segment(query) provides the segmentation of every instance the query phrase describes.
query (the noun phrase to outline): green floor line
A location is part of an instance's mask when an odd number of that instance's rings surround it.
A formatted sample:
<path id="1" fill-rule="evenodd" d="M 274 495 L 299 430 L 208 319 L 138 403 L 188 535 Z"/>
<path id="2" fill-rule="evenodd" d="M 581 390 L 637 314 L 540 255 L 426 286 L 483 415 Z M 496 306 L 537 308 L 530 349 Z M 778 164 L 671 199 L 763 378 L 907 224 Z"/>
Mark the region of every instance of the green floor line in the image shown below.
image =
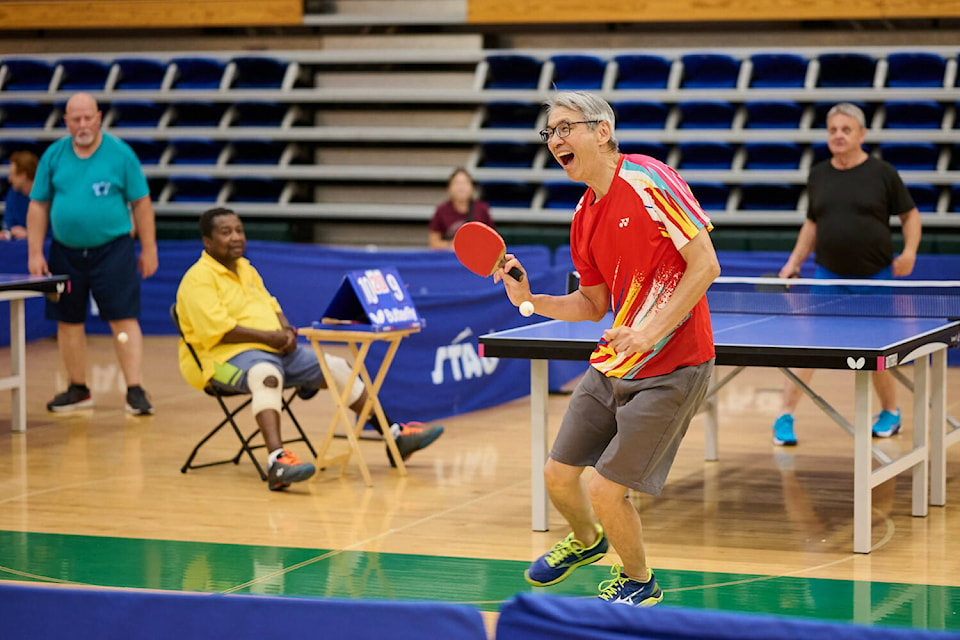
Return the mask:
<path id="1" fill-rule="evenodd" d="M 497 611 L 501 603 L 517 593 L 527 591 L 587 597 L 595 595 L 598 582 L 609 578 L 609 566 L 584 566 L 559 585 L 543 589 L 532 588 L 522 579 L 526 562 L 434 556 L 71 535 L 0 531 L 0 580 L 185 591 L 388 600 L 433 601 L 469 603 L 485 611 Z M 666 593 L 665 604 L 690 608 L 791 616 L 820 620 L 939 630 L 960 630 L 960 587 L 950 587 L 690 571 L 657 570 L 658 580 Z"/>

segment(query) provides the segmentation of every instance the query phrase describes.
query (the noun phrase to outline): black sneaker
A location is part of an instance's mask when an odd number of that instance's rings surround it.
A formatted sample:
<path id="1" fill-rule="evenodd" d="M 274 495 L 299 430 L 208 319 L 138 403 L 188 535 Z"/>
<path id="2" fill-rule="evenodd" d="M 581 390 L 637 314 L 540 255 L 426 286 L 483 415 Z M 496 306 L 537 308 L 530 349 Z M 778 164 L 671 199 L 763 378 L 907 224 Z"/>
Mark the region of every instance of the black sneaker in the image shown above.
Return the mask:
<path id="1" fill-rule="evenodd" d="M 406 423 L 398 423 L 402 433 L 394 439 L 401 457 L 405 461 L 414 453 L 430 445 L 445 431 L 441 425 L 429 427 L 419 422 L 410 422 Z M 387 454 L 392 468 L 397 466 L 388 447 Z"/>
<path id="2" fill-rule="evenodd" d="M 315 387 L 301 386 L 297 388 L 296 396 L 302 400 L 308 400 L 316 396 L 320 389 L 320 387 Z"/>
<path id="3" fill-rule="evenodd" d="M 146 395 L 145 391 L 140 386 L 128 387 L 126 398 L 126 411 L 134 415 L 149 415 L 153 414 L 153 408 Z"/>
<path id="4" fill-rule="evenodd" d="M 71 384 L 65 392 L 56 395 L 54 399 L 47 403 L 47 410 L 53 412 L 64 412 L 93 407 L 93 402 L 89 388 L 85 385 Z"/>

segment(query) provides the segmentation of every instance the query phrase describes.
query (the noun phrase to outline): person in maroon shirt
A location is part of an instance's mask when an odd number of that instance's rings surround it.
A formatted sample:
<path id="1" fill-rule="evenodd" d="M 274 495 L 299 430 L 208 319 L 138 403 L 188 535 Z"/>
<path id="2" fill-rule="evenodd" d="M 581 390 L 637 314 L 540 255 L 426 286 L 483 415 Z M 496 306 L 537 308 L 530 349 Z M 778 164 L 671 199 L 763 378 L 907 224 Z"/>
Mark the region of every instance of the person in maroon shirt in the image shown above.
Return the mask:
<path id="1" fill-rule="evenodd" d="M 460 226 L 469 221 L 480 221 L 492 227 L 494 226 L 487 203 L 474 199 L 475 183 L 464 168 L 456 168 L 448 180 L 448 189 L 449 199 L 437 207 L 428 227 L 429 248 L 434 249 L 451 249 L 453 237 Z"/>

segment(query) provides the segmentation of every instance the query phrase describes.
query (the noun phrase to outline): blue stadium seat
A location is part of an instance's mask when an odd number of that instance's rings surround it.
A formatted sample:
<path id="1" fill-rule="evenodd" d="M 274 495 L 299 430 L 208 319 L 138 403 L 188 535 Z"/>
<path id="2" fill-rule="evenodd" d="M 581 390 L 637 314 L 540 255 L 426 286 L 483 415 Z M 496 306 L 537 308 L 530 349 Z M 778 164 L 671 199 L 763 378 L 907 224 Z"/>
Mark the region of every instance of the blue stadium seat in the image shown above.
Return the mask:
<path id="1" fill-rule="evenodd" d="M 177 102 L 171 104 L 172 113 L 169 124 L 178 127 L 218 127 L 228 107 L 226 103 L 204 102 L 198 101 L 196 102 Z"/>
<path id="2" fill-rule="evenodd" d="M 943 123 L 944 108 L 941 103 L 930 100 L 918 100 L 916 101 L 891 101 L 884 104 L 885 113 L 884 128 L 889 129 L 939 129 Z"/>
<path id="3" fill-rule="evenodd" d="M 533 196 L 536 189 L 535 185 L 518 181 L 486 181 L 480 184 L 481 198 L 493 207 L 505 207 L 526 208 L 530 207 Z"/>
<path id="4" fill-rule="evenodd" d="M 290 63 L 275 58 L 256 56 L 243 56 L 231 59 L 235 66 L 236 74 L 233 80 L 232 87 L 238 89 L 281 89 Z"/>
<path id="5" fill-rule="evenodd" d="M 749 86 L 753 88 L 803 88 L 805 81 L 809 61 L 802 55 L 786 53 L 762 53 L 751 55 L 752 71 Z"/>
<path id="6" fill-rule="evenodd" d="M 539 145 L 509 141 L 481 142 L 480 151 L 479 167 L 497 167 L 530 168 L 539 148 Z"/>
<path id="7" fill-rule="evenodd" d="M 800 145 L 790 142 L 746 142 L 744 146 L 745 157 L 744 168 L 750 170 L 795 170 L 799 169 L 800 162 L 804 151 Z"/>
<path id="8" fill-rule="evenodd" d="M 614 60 L 617 64 L 617 73 L 614 83 L 614 88 L 619 90 L 634 89 L 667 89 L 672 64 L 670 60 L 661 56 L 644 54 L 623 54 L 615 56 Z"/>
<path id="9" fill-rule="evenodd" d="M 740 210 L 796 210 L 802 189 L 801 185 L 789 184 L 779 184 L 745 183 L 740 186 L 741 193 Z"/>
<path id="10" fill-rule="evenodd" d="M 31 59 L 4 59 L 3 65 L 7 71 L 1 89 L 5 91 L 47 91 L 51 84 L 56 66 L 43 60 Z"/>
<path id="11" fill-rule="evenodd" d="M 148 177 L 147 180 L 149 190 L 151 198 L 154 202 L 158 202 L 165 187 L 167 180 L 161 177 Z"/>
<path id="12" fill-rule="evenodd" d="M 228 163 L 235 164 L 278 165 L 289 143 L 281 141 L 257 140 L 231 140 L 230 145 L 231 155 Z"/>
<path id="13" fill-rule="evenodd" d="M 906 186 L 911 195 L 918 210 L 922 213 L 931 213 L 936 212 L 940 196 L 940 187 L 936 185 L 926 184 L 907 184 Z"/>
<path id="14" fill-rule="evenodd" d="M 680 114 L 679 128 L 727 129 L 731 128 L 736 109 L 733 104 L 723 101 L 690 101 L 678 103 Z"/>
<path id="15" fill-rule="evenodd" d="M 216 202 L 219 195 L 224 186 L 224 181 L 220 179 L 197 176 L 175 176 L 169 178 L 169 183 L 172 188 L 170 202 L 192 202 L 209 203 Z"/>
<path id="16" fill-rule="evenodd" d="M 51 114 L 51 107 L 35 101 L 2 101 L 0 105 L 0 128 L 43 128 Z"/>
<path id="17" fill-rule="evenodd" d="M 955 171 L 960 170 L 960 144 L 954 144 L 950 149 L 950 157 L 948 163 L 948 170 Z"/>
<path id="18" fill-rule="evenodd" d="M 817 102 L 813 104 L 814 114 L 812 128 L 826 129 L 826 116 L 830 109 L 838 103 L 834 102 Z M 867 128 L 871 127 L 870 126 L 877 108 L 876 103 L 867 103 L 859 101 L 848 101 L 861 109 L 864 113 Z"/>
<path id="19" fill-rule="evenodd" d="M 620 151 L 625 154 L 639 154 L 652 157 L 662 162 L 666 162 L 669 152 L 669 146 L 658 142 L 629 141 L 619 143 Z"/>
<path id="20" fill-rule="evenodd" d="M 611 104 L 616 117 L 616 129 L 661 129 L 665 128 L 670 108 L 667 104 L 658 102 L 640 101 L 624 101 Z"/>
<path id="21" fill-rule="evenodd" d="M 143 165 L 154 165 L 158 164 L 167 146 L 165 141 L 149 139 L 123 139 L 134 151 Z"/>
<path id="22" fill-rule="evenodd" d="M 897 87 L 935 88 L 944 86 L 946 61 L 943 57 L 936 53 L 918 52 L 894 52 L 887 55 L 888 72 L 887 70 L 886 87 Z"/>
<path id="23" fill-rule="evenodd" d="M 8 162 L 9 156 L 16 151 L 29 151 L 40 157 L 52 141 L 48 140 L 23 139 L 11 140 L 5 140 L 0 136 L 0 164 L 4 164 Z"/>
<path id="24" fill-rule="evenodd" d="M 177 73 L 172 85 L 172 89 L 219 89 L 226 67 L 225 62 L 213 58 L 191 57 L 179 57 L 171 60 L 171 63 L 176 64 Z"/>
<path id="25" fill-rule="evenodd" d="M 58 90 L 65 91 L 99 91 L 104 89 L 112 66 L 111 64 L 95 59 L 67 58 L 57 61 L 63 70 Z"/>
<path id="26" fill-rule="evenodd" d="M 119 69 L 118 77 L 115 86 L 116 90 L 160 90 L 168 67 L 168 62 L 149 58 L 119 58 L 114 60 Z"/>
<path id="27" fill-rule="evenodd" d="M 683 71 L 680 86 L 684 88 L 695 89 L 736 88 L 740 67 L 740 61 L 735 57 L 724 54 L 688 54 L 681 57 Z"/>
<path id="28" fill-rule="evenodd" d="M 879 145 L 882 158 L 900 170 L 936 170 L 940 154 L 940 148 L 935 144 L 924 142 L 886 142 Z"/>
<path id="29" fill-rule="evenodd" d="M 493 101 L 484 105 L 483 109 L 482 128 L 491 128 L 531 129 L 535 127 L 538 118 L 542 110 L 542 106 L 534 103 L 506 101 Z"/>
<path id="30" fill-rule="evenodd" d="M 820 68 L 816 83 L 816 87 L 872 87 L 876 72 L 877 60 L 870 55 L 850 52 L 822 54 L 818 57 Z"/>
<path id="31" fill-rule="evenodd" d="M 729 186 L 721 183 L 689 183 L 692 192 L 698 201 L 702 209 L 709 211 L 726 210 L 730 192 Z"/>
<path id="32" fill-rule="evenodd" d="M 558 90 L 598 90 L 602 87 L 606 66 L 606 60 L 594 55 L 582 54 L 559 54 L 551 56 L 550 60 L 554 65 L 554 72 L 551 81 L 553 87 Z"/>
<path id="33" fill-rule="evenodd" d="M 960 185 L 955 184 L 951 188 L 950 197 L 949 212 L 956 213 L 960 213 Z"/>
<path id="34" fill-rule="evenodd" d="M 211 165 L 216 164 L 219 157 L 225 146 L 225 142 L 206 139 L 173 139 L 169 141 L 173 152 L 171 159 L 171 164 L 184 165 Z"/>
<path id="35" fill-rule="evenodd" d="M 285 186 L 285 181 L 266 178 L 235 178 L 230 181 L 230 193 L 228 201 L 233 202 L 250 202 L 273 203 L 278 202 Z"/>
<path id="36" fill-rule="evenodd" d="M 695 169 L 726 170 L 730 169 L 736 149 L 733 145 L 722 142 L 682 142 L 677 145 L 679 150 L 679 159 L 677 168 L 682 170 L 687 169 Z"/>
<path id="37" fill-rule="evenodd" d="M 549 209 L 567 209 L 572 212 L 576 206 L 586 190 L 585 185 L 564 180 L 565 181 L 545 181 L 543 186 L 545 190 L 544 208 Z"/>
<path id="38" fill-rule="evenodd" d="M 796 101 L 749 101 L 744 103 L 746 117 L 744 127 L 751 129 L 766 128 L 785 129 L 795 129 L 799 128 L 804 111 L 803 106 Z"/>
<path id="39" fill-rule="evenodd" d="M 488 73 L 485 84 L 485 88 L 492 89 L 537 89 L 543 62 L 531 56 L 519 54 L 488 55 L 486 61 L 488 65 Z"/>
<path id="40" fill-rule="evenodd" d="M 291 107 L 286 104 L 274 102 L 261 102 L 246 101 L 233 103 L 233 119 L 230 126 L 247 127 L 277 127 L 281 125 Z"/>
<path id="41" fill-rule="evenodd" d="M 167 109 L 166 105 L 150 101 L 142 100 L 134 101 L 118 100 L 111 103 L 109 111 L 111 120 L 110 127 L 139 127 L 156 128 Z"/>

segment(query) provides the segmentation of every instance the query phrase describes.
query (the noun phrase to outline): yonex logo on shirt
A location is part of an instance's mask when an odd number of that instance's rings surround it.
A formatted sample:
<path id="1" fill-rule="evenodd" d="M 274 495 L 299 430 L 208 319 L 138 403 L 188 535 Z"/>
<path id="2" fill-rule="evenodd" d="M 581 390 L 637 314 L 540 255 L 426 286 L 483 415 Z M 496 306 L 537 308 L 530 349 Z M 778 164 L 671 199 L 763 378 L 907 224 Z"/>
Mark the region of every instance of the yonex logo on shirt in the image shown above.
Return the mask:
<path id="1" fill-rule="evenodd" d="M 628 226 L 629 222 L 629 218 L 621 218 L 618 226 L 621 228 L 624 228 Z"/>
<path id="2" fill-rule="evenodd" d="M 95 196 L 105 196 L 109 194 L 110 186 L 111 186 L 109 182 L 98 182 L 91 185 Z"/>

